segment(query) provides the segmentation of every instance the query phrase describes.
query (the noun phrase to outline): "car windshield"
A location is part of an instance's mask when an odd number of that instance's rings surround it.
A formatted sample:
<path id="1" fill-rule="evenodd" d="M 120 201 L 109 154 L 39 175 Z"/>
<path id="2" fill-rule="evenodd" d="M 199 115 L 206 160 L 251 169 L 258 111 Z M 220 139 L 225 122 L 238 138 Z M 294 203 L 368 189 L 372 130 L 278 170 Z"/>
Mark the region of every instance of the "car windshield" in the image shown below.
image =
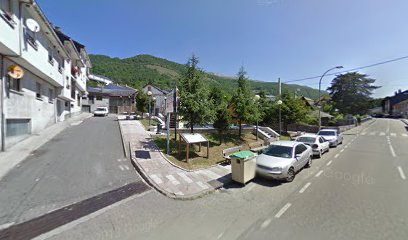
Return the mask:
<path id="1" fill-rule="evenodd" d="M 316 138 L 314 137 L 300 137 L 296 140 L 299 142 L 310 143 L 314 143 Z"/>
<path id="2" fill-rule="evenodd" d="M 269 147 L 264 153 L 266 155 L 277 157 L 287 158 L 291 158 L 292 154 L 292 147 L 275 145 L 273 145 Z"/>
<path id="3" fill-rule="evenodd" d="M 324 136 L 335 136 L 335 132 L 333 131 L 321 131 L 317 134 L 319 135 Z"/>
<path id="4" fill-rule="evenodd" d="M 100 107 L 99 107 L 95 110 L 100 111 L 106 111 L 106 108 Z"/>

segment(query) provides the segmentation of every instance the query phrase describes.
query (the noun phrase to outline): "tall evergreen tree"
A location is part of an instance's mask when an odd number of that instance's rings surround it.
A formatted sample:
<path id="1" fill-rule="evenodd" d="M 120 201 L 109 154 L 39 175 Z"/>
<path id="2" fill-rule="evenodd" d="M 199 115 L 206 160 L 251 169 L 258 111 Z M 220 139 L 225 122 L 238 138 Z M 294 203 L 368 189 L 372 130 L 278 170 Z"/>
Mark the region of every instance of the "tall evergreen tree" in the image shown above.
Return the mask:
<path id="1" fill-rule="evenodd" d="M 229 128 L 229 126 L 231 119 L 231 114 L 229 109 L 228 108 L 228 104 L 225 93 L 220 89 L 218 88 L 213 88 L 210 94 L 210 99 L 212 99 L 213 103 L 213 109 L 215 112 L 215 119 L 213 125 L 213 127 L 217 129 L 219 134 L 220 140 L 220 144 L 222 144 L 223 140 L 223 135 L 225 131 Z"/>
<path id="2" fill-rule="evenodd" d="M 207 89 L 203 83 L 202 72 L 197 66 L 199 62 L 198 58 L 193 54 L 186 65 L 186 70 L 180 80 L 179 88 L 180 100 L 180 104 L 179 113 L 183 120 L 188 122 L 190 129 L 191 133 L 195 132 L 194 131 L 194 124 L 202 125 L 207 124 L 213 120 L 214 116 L 214 112 L 212 108 L 212 102 L 209 98 L 209 93 Z"/>
<path id="3" fill-rule="evenodd" d="M 243 67 L 241 67 L 237 75 L 238 77 L 238 88 L 233 98 L 233 103 L 237 117 L 239 126 L 239 137 L 242 133 L 242 124 L 243 122 L 247 123 L 252 121 L 254 116 L 255 107 L 254 102 L 254 94 L 252 94 L 248 85 L 248 80 L 246 76 L 246 73 Z"/>
<path id="4" fill-rule="evenodd" d="M 334 108 L 345 114 L 350 114 L 354 115 L 359 114 L 366 114 L 370 106 L 372 92 L 380 86 L 374 86 L 375 79 L 368 78 L 368 75 L 355 72 L 349 72 L 351 73 L 342 74 L 337 76 L 332 80 L 331 85 L 328 89 L 332 98 L 334 104 Z"/>

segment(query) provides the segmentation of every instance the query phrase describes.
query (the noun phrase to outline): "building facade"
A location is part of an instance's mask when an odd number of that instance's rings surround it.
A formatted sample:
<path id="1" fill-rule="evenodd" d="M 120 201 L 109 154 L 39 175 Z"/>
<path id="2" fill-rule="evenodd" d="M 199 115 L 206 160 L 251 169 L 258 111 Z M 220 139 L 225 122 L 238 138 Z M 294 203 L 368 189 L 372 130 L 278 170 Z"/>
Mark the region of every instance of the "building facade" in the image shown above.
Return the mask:
<path id="1" fill-rule="evenodd" d="M 404 101 L 408 100 L 408 90 L 403 91 L 399 90 L 396 92 L 395 92 L 394 96 L 385 97 L 382 103 L 383 112 L 387 114 L 393 115 L 397 114 L 401 114 L 401 111 L 396 110 L 395 107 L 395 106 Z"/>
<path id="2" fill-rule="evenodd" d="M 143 93 L 147 94 L 149 90 L 152 93 L 151 98 L 152 98 L 151 102 L 152 106 L 151 105 L 153 115 L 156 116 L 160 113 L 164 115 L 165 110 L 166 98 L 168 92 L 157 87 L 151 84 L 147 84 L 142 88 L 143 92 Z M 154 98 L 154 102 L 153 100 Z"/>
<path id="3" fill-rule="evenodd" d="M 3 151 L 8 147 L 25 138 L 31 134 L 36 133 L 53 124 L 64 119 L 68 112 L 72 113 L 81 109 L 80 105 L 72 103 L 77 97 L 77 93 L 84 94 L 86 89 L 86 73 L 90 66 L 90 61 L 87 66 L 82 66 L 80 74 L 72 80 L 71 65 L 76 62 L 69 51 L 64 45 L 36 2 L 32 0 L 22 1 L 0 0 L 0 62 L 1 94 L 0 98 L 1 124 L 0 132 L 1 138 L 1 147 Z M 65 89 L 69 86 L 75 85 L 75 96 Z M 83 49 L 82 53 L 84 59 L 86 53 Z"/>
<path id="4" fill-rule="evenodd" d="M 403 116 L 404 117 L 408 117 L 408 99 L 403 101 L 402 101 L 396 104 L 395 104 L 393 109 L 395 114 L 399 114 Z"/>
<path id="5" fill-rule="evenodd" d="M 83 107 L 88 109 L 91 113 L 98 107 L 108 107 L 110 113 L 119 114 L 125 112 L 136 112 L 135 102 L 135 98 L 137 91 L 134 89 L 126 86 L 122 86 L 111 84 L 101 87 L 87 87 L 88 95 L 84 100 Z"/>

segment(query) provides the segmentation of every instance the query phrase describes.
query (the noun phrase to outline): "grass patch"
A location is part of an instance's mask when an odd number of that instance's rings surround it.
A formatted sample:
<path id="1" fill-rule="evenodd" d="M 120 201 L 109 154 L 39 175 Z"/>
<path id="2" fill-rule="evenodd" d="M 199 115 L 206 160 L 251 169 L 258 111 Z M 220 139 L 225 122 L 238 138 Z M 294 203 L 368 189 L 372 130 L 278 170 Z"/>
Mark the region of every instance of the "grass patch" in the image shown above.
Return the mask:
<path id="1" fill-rule="evenodd" d="M 186 146 L 184 142 L 181 146 L 181 150 L 180 155 L 178 151 L 178 146 L 175 141 L 174 140 L 174 134 L 171 135 L 170 146 L 170 154 L 166 155 L 169 160 L 175 164 L 186 169 L 192 169 L 190 170 L 211 166 L 226 160 L 223 158 L 222 151 L 225 149 L 240 145 L 242 145 L 244 150 L 248 150 L 249 146 L 248 144 L 256 141 L 256 136 L 250 133 L 242 135 L 242 138 L 240 138 L 235 134 L 224 134 L 222 144 L 220 141 L 220 136 L 217 134 L 208 133 L 203 135 L 210 141 L 209 157 L 210 158 L 206 159 L 207 147 L 206 143 L 202 144 L 201 151 L 197 151 L 199 150 L 198 144 L 194 144 L 190 145 L 190 150 L 189 157 L 190 163 L 186 163 Z M 166 136 L 155 136 L 154 140 L 156 144 L 163 153 L 166 153 L 166 142 L 167 144 Z M 179 139 L 179 135 L 177 138 L 177 143 L 178 145 Z"/>
<path id="2" fill-rule="evenodd" d="M 139 120 L 143 125 L 145 129 L 148 129 L 149 125 L 149 119 L 147 118 L 143 118 L 145 119 L 141 119 Z M 158 124 L 158 121 L 154 119 L 151 119 L 151 125 L 153 126 Z"/>

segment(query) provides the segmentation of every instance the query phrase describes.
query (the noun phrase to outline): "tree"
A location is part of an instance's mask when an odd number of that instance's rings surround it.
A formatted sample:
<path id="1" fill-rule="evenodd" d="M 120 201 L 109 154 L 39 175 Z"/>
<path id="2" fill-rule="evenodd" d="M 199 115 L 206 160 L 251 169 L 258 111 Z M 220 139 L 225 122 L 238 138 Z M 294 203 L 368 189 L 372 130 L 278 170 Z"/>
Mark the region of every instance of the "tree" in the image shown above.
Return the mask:
<path id="1" fill-rule="evenodd" d="M 207 124 L 213 120 L 214 116 L 214 112 L 212 108 L 212 102 L 209 98 L 209 94 L 207 88 L 203 86 L 202 72 L 197 66 L 199 62 L 198 58 L 193 54 L 186 65 L 186 70 L 182 76 L 179 86 L 180 102 L 179 115 L 186 121 L 187 121 L 190 128 L 191 133 L 195 132 L 194 131 L 194 125 L 198 124 L 201 125 Z"/>
<path id="2" fill-rule="evenodd" d="M 227 96 L 225 94 L 221 89 L 214 87 L 211 92 L 210 96 L 210 100 L 211 98 L 213 102 L 213 108 L 215 112 L 215 119 L 213 125 L 213 127 L 217 129 L 219 134 L 220 140 L 220 144 L 222 144 L 223 140 L 223 134 L 229 127 L 231 119 L 231 114 L 228 108 Z"/>
<path id="3" fill-rule="evenodd" d="M 287 131 L 289 123 L 290 124 L 291 124 L 299 122 L 307 115 L 310 110 L 302 103 L 300 99 L 296 99 L 291 95 L 293 94 L 286 93 L 282 95 L 281 116 L 283 124 L 285 131 Z"/>
<path id="4" fill-rule="evenodd" d="M 251 92 L 248 85 L 248 81 L 246 77 L 246 73 L 243 67 L 241 67 L 237 75 L 238 77 L 238 88 L 233 98 L 233 103 L 237 117 L 239 126 L 239 136 L 241 136 L 242 130 L 242 122 L 249 122 L 253 119 L 254 115 L 253 114 L 256 109 L 254 105 L 254 99 L 253 101 L 254 96 Z"/>
<path id="5" fill-rule="evenodd" d="M 372 98 L 370 97 L 375 89 L 379 88 L 379 86 L 374 86 L 375 79 L 368 78 L 368 75 L 355 72 L 343 74 L 337 76 L 332 80 L 331 85 L 328 89 L 332 98 L 334 108 L 338 109 L 342 113 L 355 115 L 358 114 L 366 114 L 370 106 L 370 101 Z"/>
<path id="6" fill-rule="evenodd" d="M 142 120 L 143 118 L 144 113 L 148 111 L 148 96 L 141 91 L 139 91 L 136 96 L 136 104 L 137 110 L 141 112 L 142 114 Z"/>

